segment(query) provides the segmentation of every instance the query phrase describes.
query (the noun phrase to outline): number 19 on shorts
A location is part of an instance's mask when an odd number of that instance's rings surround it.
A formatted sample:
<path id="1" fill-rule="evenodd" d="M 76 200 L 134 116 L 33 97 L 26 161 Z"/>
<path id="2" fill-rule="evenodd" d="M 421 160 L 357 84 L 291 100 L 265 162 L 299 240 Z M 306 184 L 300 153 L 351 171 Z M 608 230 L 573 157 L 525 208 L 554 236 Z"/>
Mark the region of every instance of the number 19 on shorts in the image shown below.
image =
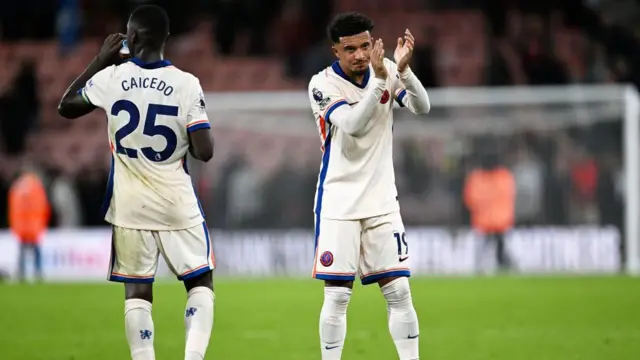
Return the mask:
<path id="1" fill-rule="evenodd" d="M 396 239 L 397 245 L 397 251 L 399 259 L 400 263 L 401 262 L 405 261 L 408 257 L 408 245 L 406 239 L 406 233 L 404 232 L 400 233 L 398 232 L 394 232 L 394 238 Z"/>

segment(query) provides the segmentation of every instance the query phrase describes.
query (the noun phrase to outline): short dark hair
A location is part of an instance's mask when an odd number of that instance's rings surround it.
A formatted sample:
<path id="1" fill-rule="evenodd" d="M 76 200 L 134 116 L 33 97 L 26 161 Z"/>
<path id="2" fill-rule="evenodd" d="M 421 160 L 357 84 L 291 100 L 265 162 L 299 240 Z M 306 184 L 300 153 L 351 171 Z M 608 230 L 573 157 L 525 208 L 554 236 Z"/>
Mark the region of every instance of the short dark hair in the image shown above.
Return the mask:
<path id="1" fill-rule="evenodd" d="M 138 31 L 143 39 L 141 39 L 143 43 L 150 46 L 157 47 L 161 47 L 165 42 L 170 30 L 170 21 L 168 15 L 164 9 L 156 5 L 143 5 L 136 8 L 131 15 L 129 21 L 135 23 L 138 27 Z"/>
<path id="2" fill-rule="evenodd" d="M 341 13 L 335 16 L 335 17 L 328 26 L 327 31 L 330 40 L 334 43 L 339 43 L 341 37 L 350 36 L 373 30 L 374 24 L 372 20 L 367 16 L 357 12 L 350 12 L 346 13 Z"/>

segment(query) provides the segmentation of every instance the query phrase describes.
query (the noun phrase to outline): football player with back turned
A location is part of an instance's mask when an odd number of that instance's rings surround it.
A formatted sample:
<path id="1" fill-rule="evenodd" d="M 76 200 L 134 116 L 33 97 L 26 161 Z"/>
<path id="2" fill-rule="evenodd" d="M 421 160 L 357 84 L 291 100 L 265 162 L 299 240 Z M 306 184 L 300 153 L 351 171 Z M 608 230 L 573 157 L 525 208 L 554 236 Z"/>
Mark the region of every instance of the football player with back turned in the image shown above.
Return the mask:
<path id="1" fill-rule="evenodd" d="M 340 359 L 346 335 L 346 313 L 356 274 L 360 276 L 363 285 L 378 283 L 388 305 L 388 325 L 400 360 L 419 360 L 419 326 L 410 291 L 407 241 L 397 199 L 392 153 L 393 109 L 394 101 L 416 114 L 429 113 L 430 105 L 427 92 L 408 66 L 413 51 L 414 39 L 408 29 L 398 41 L 394 54 L 395 62 L 384 58 L 384 42 L 372 39 L 373 22 L 360 13 L 339 14 L 327 28 L 337 61 L 311 78 L 308 91 L 311 105 L 323 145 L 323 155 L 315 201 L 315 234 L 316 248 L 313 277 L 324 281 L 324 301 L 321 312 L 319 329 L 322 359 Z"/>
<path id="2" fill-rule="evenodd" d="M 203 93 L 199 81 L 196 77 L 173 66 L 162 57 L 169 32 L 169 20 L 165 10 L 156 6 L 146 5 L 133 10 L 127 25 L 127 35 L 113 34 L 106 39 L 100 53 L 66 91 L 58 107 L 59 114 L 67 118 L 78 118 L 100 107 L 106 111 L 108 120 L 108 136 L 112 154 L 112 165 L 103 209 L 106 221 L 112 224 L 112 251 L 108 280 L 125 283 L 125 331 L 133 360 L 153 360 L 155 331 L 152 318 L 153 284 L 159 255 L 162 254 L 172 272 L 184 283 L 187 293 L 186 309 L 184 313 L 186 329 L 185 360 L 204 360 L 213 324 L 214 302 L 212 274 L 214 257 L 207 227 L 186 166 L 187 151 L 197 159 L 207 162 L 213 155 L 213 146 Z M 119 52 L 126 37 L 132 59 L 122 62 Z"/>

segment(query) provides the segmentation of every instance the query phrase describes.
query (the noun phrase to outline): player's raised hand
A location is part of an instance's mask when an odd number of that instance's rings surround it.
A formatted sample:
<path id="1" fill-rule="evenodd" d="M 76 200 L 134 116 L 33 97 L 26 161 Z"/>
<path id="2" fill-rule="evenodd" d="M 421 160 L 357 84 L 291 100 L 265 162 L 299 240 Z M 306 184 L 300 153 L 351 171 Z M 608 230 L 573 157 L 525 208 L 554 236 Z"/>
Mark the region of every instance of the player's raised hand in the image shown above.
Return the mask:
<path id="1" fill-rule="evenodd" d="M 415 40 L 413 36 L 407 28 L 405 31 L 404 38 L 398 38 L 398 42 L 394 54 L 394 59 L 398 67 L 398 72 L 403 72 L 407 67 L 411 59 L 414 47 Z"/>
<path id="2" fill-rule="evenodd" d="M 122 46 L 122 42 L 126 39 L 126 35 L 119 33 L 115 33 L 108 36 L 105 40 L 98 56 L 105 66 L 108 66 L 121 61 L 119 54 L 119 52 Z"/>
<path id="3" fill-rule="evenodd" d="M 378 78 L 383 79 L 387 79 L 387 72 L 386 68 L 384 64 L 384 45 L 381 39 L 377 39 L 375 43 L 371 53 L 371 64 L 374 70 L 375 76 Z"/>

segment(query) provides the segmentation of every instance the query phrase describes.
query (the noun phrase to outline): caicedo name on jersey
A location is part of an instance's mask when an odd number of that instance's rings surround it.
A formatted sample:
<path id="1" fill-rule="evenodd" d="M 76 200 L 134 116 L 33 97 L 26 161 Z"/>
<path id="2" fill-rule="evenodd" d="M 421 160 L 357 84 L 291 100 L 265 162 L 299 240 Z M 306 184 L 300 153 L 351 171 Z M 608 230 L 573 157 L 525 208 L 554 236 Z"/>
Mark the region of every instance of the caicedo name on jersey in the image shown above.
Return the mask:
<path id="1" fill-rule="evenodd" d="M 155 77 L 151 78 L 147 77 L 132 77 L 128 80 L 123 80 L 121 84 L 124 91 L 129 91 L 135 89 L 141 88 L 148 89 L 154 89 L 160 92 L 166 96 L 172 95 L 174 88 L 166 83 L 166 82 Z"/>

